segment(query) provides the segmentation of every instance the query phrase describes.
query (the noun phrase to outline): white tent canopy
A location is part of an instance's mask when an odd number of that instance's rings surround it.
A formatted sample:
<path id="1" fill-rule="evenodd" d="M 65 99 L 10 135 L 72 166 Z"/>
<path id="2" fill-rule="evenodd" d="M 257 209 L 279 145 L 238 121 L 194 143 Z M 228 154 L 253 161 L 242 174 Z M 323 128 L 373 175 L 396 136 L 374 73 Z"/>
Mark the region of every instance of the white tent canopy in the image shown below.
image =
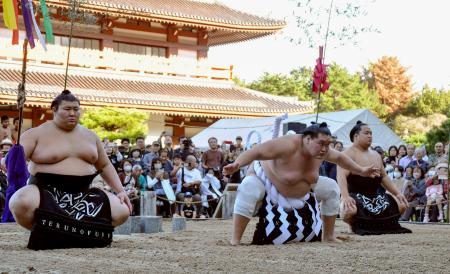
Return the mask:
<path id="1" fill-rule="evenodd" d="M 339 141 L 343 142 L 345 147 L 350 146 L 349 132 L 356 123 L 359 120 L 369 125 L 373 133 L 373 146 L 380 146 L 387 151 L 389 146 L 394 145 L 398 146 L 403 142 L 394 132 L 367 109 L 359 109 L 353 110 L 324 113 L 319 113 L 319 117 L 318 122 L 326 122 L 331 130 L 332 134 L 336 136 Z M 273 134 L 273 125 L 276 117 L 268 117 L 266 118 L 232 119 L 222 119 L 213 124 L 196 135 L 192 139 L 195 145 L 200 148 L 206 148 L 208 145 L 208 139 L 213 136 L 219 140 L 219 144 L 226 140 L 235 141 L 236 136 L 242 136 L 245 144 L 248 134 L 255 129 L 261 136 L 262 143 L 271 139 Z M 316 114 L 302 114 L 290 116 L 285 120 L 282 121 L 282 124 L 289 122 L 300 122 L 309 125 L 316 120 Z M 249 143 L 258 142 L 255 133 Z M 280 128 L 280 137 L 282 134 L 283 125 Z"/>

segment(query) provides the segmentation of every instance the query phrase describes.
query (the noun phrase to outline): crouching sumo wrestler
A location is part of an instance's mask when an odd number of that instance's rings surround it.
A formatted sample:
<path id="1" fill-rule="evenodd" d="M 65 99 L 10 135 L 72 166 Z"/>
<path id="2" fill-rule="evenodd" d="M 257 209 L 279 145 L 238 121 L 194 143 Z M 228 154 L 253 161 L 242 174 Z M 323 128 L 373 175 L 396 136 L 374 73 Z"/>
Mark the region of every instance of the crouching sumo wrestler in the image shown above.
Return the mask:
<path id="1" fill-rule="evenodd" d="M 285 136 L 272 140 L 257 146 L 241 154 L 234 163 L 224 167 L 224 173 L 227 175 L 237 171 L 242 167 L 253 163 L 249 169 L 247 175 L 239 186 L 234 209 L 232 245 L 238 245 L 249 221 L 253 215 L 258 201 L 263 202 L 259 212 L 259 219 L 253 239 L 253 244 L 281 244 L 292 242 L 324 240 L 323 241 L 339 242 L 334 233 L 334 223 L 339 210 L 340 192 L 338 185 L 335 181 L 329 178 L 319 176 L 319 168 L 324 159 L 345 167 L 362 176 L 375 176 L 379 174 L 379 169 L 372 167 L 361 167 L 344 154 L 328 147 L 331 141 L 331 134 L 326 123 L 309 125 L 302 134 Z M 321 203 L 320 209 L 318 199 Z"/>
<path id="2" fill-rule="evenodd" d="M 11 198 L 9 205 L 16 222 L 20 225 L 31 230 L 28 248 L 37 250 L 44 249 L 84 247 L 103 247 L 109 245 L 112 241 L 112 234 L 114 227 L 125 222 L 130 214 L 131 204 L 121 184 L 118 176 L 108 158 L 100 140 L 94 133 L 78 124 L 80 113 L 80 101 L 69 91 L 65 90 L 53 100 L 51 107 L 54 119 L 25 132 L 21 137 L 26 159 L 30 161 L 28 166 L 31 176 L 27 185 L 16 192 Z M 117 194 L 108 193 L 96 188 L 90 188 L 91 182 L 97 174 L 101 175 Z"/>

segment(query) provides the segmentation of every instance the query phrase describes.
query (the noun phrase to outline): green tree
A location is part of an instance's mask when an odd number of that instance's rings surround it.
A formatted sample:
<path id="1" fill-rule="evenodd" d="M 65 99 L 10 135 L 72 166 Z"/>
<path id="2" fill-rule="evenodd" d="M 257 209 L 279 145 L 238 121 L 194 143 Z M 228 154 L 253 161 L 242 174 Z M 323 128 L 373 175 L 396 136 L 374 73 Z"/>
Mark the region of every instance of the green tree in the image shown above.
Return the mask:
<path id="1" fill-rule="evenodd" d="M 328 79 L 330 84 L 330 88 L 328 91 L 321 95 L 320 109 L 318 110 L 321 112 L 338 111 L 343 110 L 365 108 L 370 110 L 376 114 L 380 118 L 385 118 L 387 113 L 385 107 L 380 102 L 376 93 L 368 88 L 367 82 L 361 81 L 359 74 L 351 74 L 344 68 L 334 63 L 328 69 Z"/>
<path id="2" fill-rule="evenodd" d="M 367 108 L 382 118 L 386 117 L 385 107 L 380 102 L 375 91 L 369 89 L 367 85 L 358 74 L 351 74 L 344 68 L 336 64 L 332 64 L 328 69 L 328 80 L 330 84 L 330 90 L 321 95 L 320 112 L 328 112 L 352 109 Z M 275 95 L 290 96 L 297 96 L 298 99 L 307 101 L 312 100 L 316 97 L 311 90 L 311 84 L 313 71 L 309 68 L 299 68 L 291 71 L 289 75 L 275 74 L 264 73 L 262 77 L 247 86 L 253 89 L 258 90 Z"/>
<path id="3" fill-rule="evenodd" d="M 99 137 L 102 138 L 106 137 L 112 140 L 126 138 L 135 138 L 139 136 L 144 136 L 148 129 L 146 122 L 149 118 L 147 113 L 141 111 L 129 109 L 115 108 L 108 108 L 87 109 L 83 114 L 80 121 L 82 125 L 96 132 Z"/>
<path id="4" fill-rule="evenodd" d="M 431 88 L 426 85 L 418 96 L 412 99 L 409 104 L 406 112 L 410 115 L 418 117 L 432 114 L 436 113 L 440 113 L 445 115 L 450 116 L 450 91 L 440 90 L 434 89 L 436 88 Z"/>
<path id="5" fill-rule="evenodd" d="M 427 151 L 434 151 L 434 144 L 437 142 L 441 142 L 445 143 L 449 141 L 450 141 L 450 119 L 445 120 L 440 126 L 433 127 L 431 130 L 426 133 L 427 147 Z"/>
<path id="6" fill-rule="evenodd" d="M 313 99 L 313 95 L 311 91 L 312 70 L 308 68 L 301 68 L 292 70 L 289 75 L 277 74 L 271 74 L 266 72 L 257 80 L 247 85 L 249 88 L 280 96 L 296 96 L 300 100 L 308 101 Z"/>

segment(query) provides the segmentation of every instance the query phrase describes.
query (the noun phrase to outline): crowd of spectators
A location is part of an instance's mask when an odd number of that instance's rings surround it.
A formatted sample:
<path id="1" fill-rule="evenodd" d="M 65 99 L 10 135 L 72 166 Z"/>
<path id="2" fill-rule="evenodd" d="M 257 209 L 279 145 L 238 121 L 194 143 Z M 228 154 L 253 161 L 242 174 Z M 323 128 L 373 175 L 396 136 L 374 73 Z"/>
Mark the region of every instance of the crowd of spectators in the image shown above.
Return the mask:
<path id="1" fill-rule="evenodd" d="M 116 140 L 103 139 L 104 148 L 133 204 L 133 215 L 139 215 L 143 191 L 154 191 L 157 197 L 157 214 L 167 217 L 179 215 L 189 218 L 211 218 L 227 183 L 239 184 L 245 173 L 241 171 L 229 176 L 222 176 L 222 167 L 233 162 L 244 150 L 241 136 L 237 136 L 234 141 L 220 141 L 214 137 L 209 138 L 208 143 L 209 149 L 205 150 L 198 149 L 189 138 L 183 137 L 178 138 L 178 145 L 174 146 L 172 137 L 163 132 L 158 140 L 145 146 L 145 137 L 137 137 L 134 141 L 127 138 Z M 386 152 L 380 147 L 372 148 L 382 156 L 385 170 L 395 185 L 409 201 L 409 207 L 401 217 L 403 221 L 416 221 L 427 222 L 448 219 L 446 215 L 448 204 L 448 151 L 449 145 L 439 142 L 434 145 L 434 153 L 428 154 L 424 147 L 416 148 L 411 144 L 390 147 Z M 0 159 L 4 157 L 17 139 L 17 121 L 14 119 L 14 126 L 9 126 L 9 117 L 1 117 L 2 124 L 0 128 Z M 3 164 L 0 170 L 0 216 L 4 205 L 4 198 L 7 185 L 6 169 Z M 336 180 L 336 164 L 325 161 L 320 169 L 320 174 Z M 343 143 L 334 138 L 330 146 L 339 151 L 345 150 Z M 113 191 L 97 176 L 95 184 L 109 191 Z M 174 190 L 171 196 L 166 193 L 167 188 Z M 175 201 L 169 198 L 175 196 Z"/>

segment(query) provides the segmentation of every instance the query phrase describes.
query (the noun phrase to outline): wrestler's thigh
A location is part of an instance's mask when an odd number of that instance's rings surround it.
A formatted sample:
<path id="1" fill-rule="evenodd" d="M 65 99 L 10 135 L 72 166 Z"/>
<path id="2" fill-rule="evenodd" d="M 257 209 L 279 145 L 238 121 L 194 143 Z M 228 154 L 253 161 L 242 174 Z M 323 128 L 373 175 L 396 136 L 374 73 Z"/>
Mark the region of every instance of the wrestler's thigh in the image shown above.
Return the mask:
<path id="1" fill-rule="evenodd" d="M 399 199 L 395 196 L 388 193 L 385 194 L 389 195 L 396 201 L 398 208 L 400 214 L 403 214 L 407 208 L 403 203 L 401 203 Z"/>
<path id="2" fill-rule="evenodd" d="M 14 193 L 11 198 L 9 202 L 9 206 L 11 210 L 14 215 L 22 213 L 19 211 L 28 211 L 25 213 L 29 213 L 32 211 L 34 217 L 34 210 L 38 208 L 40 204 L 40 193 L 38 187 L 35 185 L 28 185 L 23 187 Z"/>
<path id="3" fill-rule="evenodd" d="M 111 209 L 112 226 L 117 226 L 123 223 L 127 220 L 130 215 L 129 209 L 125 203 L 121 203 L 118 197 L 115 195 L 109 192 L 103 190 L 107 195 L 110 203 Z"/>

